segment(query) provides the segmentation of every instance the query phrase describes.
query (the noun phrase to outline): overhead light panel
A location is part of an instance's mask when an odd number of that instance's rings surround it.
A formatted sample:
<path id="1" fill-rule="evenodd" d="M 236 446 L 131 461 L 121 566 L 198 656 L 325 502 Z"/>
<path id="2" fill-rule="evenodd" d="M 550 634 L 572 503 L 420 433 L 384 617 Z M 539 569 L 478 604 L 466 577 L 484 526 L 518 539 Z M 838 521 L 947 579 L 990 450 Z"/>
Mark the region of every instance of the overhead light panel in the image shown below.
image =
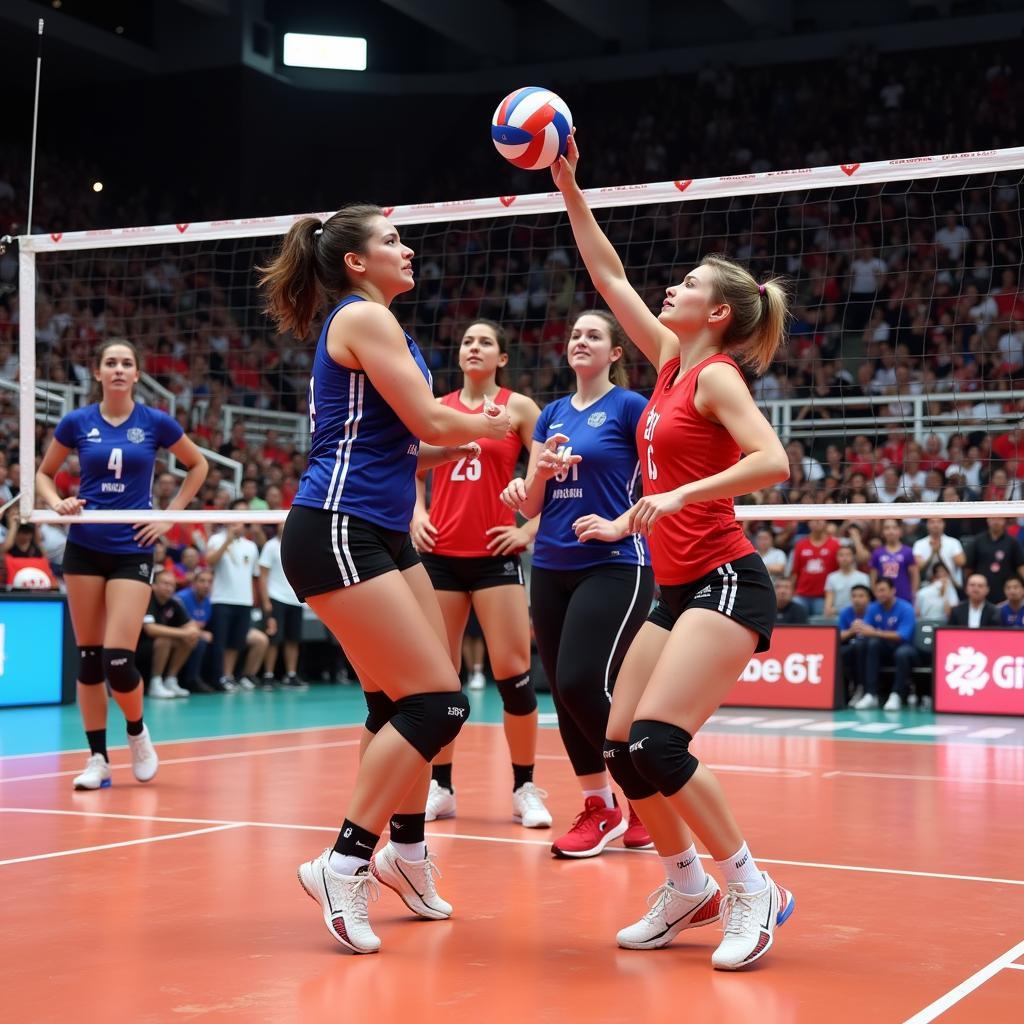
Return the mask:
<path id="1" fill-rule="evenodd" d="M 366 38 L 298 33 L 284 33 L 283 59 L 285 66 L 364 71 L 367 65 L 367 43 Z"/>

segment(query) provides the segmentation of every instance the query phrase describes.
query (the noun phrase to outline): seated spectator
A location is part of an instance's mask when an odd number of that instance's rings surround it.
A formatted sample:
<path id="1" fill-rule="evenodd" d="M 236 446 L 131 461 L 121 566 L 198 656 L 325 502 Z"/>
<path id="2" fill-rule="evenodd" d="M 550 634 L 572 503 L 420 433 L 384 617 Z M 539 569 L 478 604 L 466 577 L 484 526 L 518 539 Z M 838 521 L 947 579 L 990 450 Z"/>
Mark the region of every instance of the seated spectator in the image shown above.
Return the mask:
<path id="1" fill-rule="evenodd" d="M 885 503 L 893 503 L 904 494 L 900 486 L 900 470 L 894 465 L 889 465 L 884 470 L 881 476 L 875 479 L 873 483 L 876 500 Z"/>
<path id="2" fill-rule="evenodd" d="M 930 517 L 926 522 L 926 536 L 914 542 L 912 552 L 921 575 L 931 574 L 936 564 L 943 564 L 955 587 L 963 586 L 962 568 L 966 563 L 966 556 L 961 542 L 945 533 L 945 520 L 939 517 Z"/>
<path id="3" fill-rule="evenodd" d="M 937 561 L 932 564 L 929 575 L 925 577 L 926 581 L 920 587 L 915 598 L 915 612 L 919 620 L 932 620 L 945 622 L 951 610 L 959 601 L 959 595 L 945 563 L 941 561 Z"/>
<path id="4" fill-rule="evenodd" d="M 1005 601 L 998 606 L 1001 624 L 1005 627 L 1024 628 L 1024 581 L 1017 577 L 1012 577 L 1006 580 L 1004 587 Z"/>
<path id="5" fill-rule="evenodd" d="M 808 614 L 805 607 L 793 600 L 793 581 L 787 577 L 776 577 L 775 582 L 775 590 L 777 602 L 777 611 L 776 620 L 777 624 L 796 625 L 805 625 L 808 621 Z"/>
<path id="6" fill-rule="evenodd" d="M 17 507 L 12 507 L 7 514 L 7 528 L 0 547 L 0 583 L 15 589 L 56 589 L 57 582 L 41 543 L 42 539 L 38 528 L 29 523 L 22 523 Z"/>
<path id="7" fill-rule="evenodd" d="M 857 690 L 856 645 L 864 642 L 860 631 L 854 628 L 855 623 L 863 623 L 871 598 L 871 590 L 866 582 L 854 584 L 850 589 L 850 602 L 840 611 L 838 624 L 840 643 L 840 655 L 845 685 L 845 694 L 851 707 L 862 695 L 862 691 Z"/>
<path id="8" fill-rule="evenodd" d="M 162 570 L 155 577 L 148 609 L 144 618 L 136 655 L 143 677 L 149 674 L 148 698 L 168 699 L 190 696 L 189 691 L 179 685 L 178 675 L 196 646 L 201 630 L 199 624 L 190 618 L 184 607 L 175 597 L 175 577 L 172 571 Z"/>
<path id="9" fill-rule="evenodd" d="M 1019 542 L 1007 533 L 1007 521 L 1002 518 L 987 518 L 987 531 L 973 535 L 965 546 L 966 565 L 970 571 L 982 575 L 986 580 L 990 592 L 996 595 L 1003 593 L 1006 580 L 1014 576 L 1024 576 L 1024 553 Z"/>
<path id="10" fill-rule="evenodd" d="M 757 552 L 761 557 L 769 574 L 774 577 L 784 574 L 787 558 L 785 552 L 774 546 L 774 535 L 770 528 L 762 527 L 756 532 L 755 544 Z"/>
<path id="11" fill-rule="evenodd" d="M 191 585 L 179 591 L 176 596 L 189 615 L 200 627 L 200 633 L 194 650 L 182 671 L 182 685 L 192 693 L 211 693 L 218 692 L 210 682 L 217 677 L 212 676 L 211 644 L 214 636 L 208 629 L 212 614 L 212 602 L 210 596 L 213 580 L 213 571 L 203 568 L 194 573 Z"/>
<path id="12" fill-rule="evenodd" d="M 948 625 L 970 628 L 984 628 L 1002 625 L 997 607 L 987 600 L 990 591 L 986 577 L 980 573 L 972 573 L 967 580 L 966 587 L 967 599 L 955 606 L 949 613 Z"/>
<path id="13" fill-rule="evenodd" d="M 200 553 L 196 548 L 189 546 L 181 550 L 180 560 L 172 563 L 172 570 L 175 575 L 178 587 L 182 588 L 191 584 L 200 565 L 201 559 Z"/>
<path id="14" fill-rule="evenodd" d="M 797 541 L 792 550 L 791 569 L 795 583 L 795 601 L 803 606 L 809 615 L 822 615 L 824 608 L 825 582 L 829 573 L 835 571 L 838 566 L 836 553 L 840 545 L 836 537 L 828 534 L 826 520 L 817 519 L 809 521 L 809 534 Z"/>
<path id="15" fill-rule="evenodd" d="M 857 569 L 852 541 L 841 541 L 837 554 L 838 568 L 827 576 L 825 586 L 824 616 L 837 616 L 852 603 L 851 591 L 854 587 L 861 586 L 867 589 L 870 585 L 870 580 L 867 574 Z"/>
<path id="16" fill-rule="evenodd" d="M 910 603 L 897 597 L 891 580 L 881 576 L 874 585 L 875 600 L 868 606 L 863 622 L 855 622 L 851 628 L 864 642 L 856 646 L 857 684 L 863 694 L 853 705 L 856 710 L 871 710 L 879 707 L 879 674 L 882 666 L 891 665 L 894 669 L 894 686 L 884 706 L 885 711 L 898 711 L 907 702 L 912 671 L 917 659 L 917 653 L 912 641 L 916 623 L 913 607 Z"/>
<path id="17" fill-rule="evenodd" d="M 889 579 L 893 584 L 897 597 L 911 603 L 920 581 L 919 571 L 914 559 L 912 549 L 903 543 L 901 523 L 895 519 L 885 519 L 882 524 L 882 533 L 883 543 L 872 551 L 869 562 L 872 583 L 881 578 Z"/>

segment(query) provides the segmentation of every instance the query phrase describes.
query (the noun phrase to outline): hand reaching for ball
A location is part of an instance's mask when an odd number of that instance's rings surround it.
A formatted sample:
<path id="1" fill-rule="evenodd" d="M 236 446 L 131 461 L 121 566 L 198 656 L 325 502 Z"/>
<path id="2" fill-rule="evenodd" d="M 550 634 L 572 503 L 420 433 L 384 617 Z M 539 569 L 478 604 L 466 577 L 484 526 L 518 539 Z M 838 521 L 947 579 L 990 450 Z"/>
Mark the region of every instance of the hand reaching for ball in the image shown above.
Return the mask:
<path id="1" fill-rule="evenodd" d="M 579 151 L 575 141 L 575 128 L 573 128 L 567 142 L 567 151 L 565 156 L 560 156 L 551 166 L 552 177 L 557 190 L 564 192 L 568 189 L 576 187 L 575 174 L 579 159 Z"/>

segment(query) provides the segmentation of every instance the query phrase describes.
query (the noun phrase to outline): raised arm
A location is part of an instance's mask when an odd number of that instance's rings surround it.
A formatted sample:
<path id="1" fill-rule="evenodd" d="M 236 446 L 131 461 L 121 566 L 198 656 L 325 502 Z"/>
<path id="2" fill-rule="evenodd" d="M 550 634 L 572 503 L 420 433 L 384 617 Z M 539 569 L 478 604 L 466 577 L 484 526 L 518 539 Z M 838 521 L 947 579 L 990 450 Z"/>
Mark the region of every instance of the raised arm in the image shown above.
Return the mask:
<path id="1" fill-rule="evenodd" d="M 410 431 L 417 437 L 431 445 L 458 445 L 484 436 L 499 439 L 509 430 L 510 420 L 507 411 L 500 407 L 490 407 L 487 411 L 475 414 L 462 413 L 436 402 L 419 368 L 410 354 L 402 329 L 392 313 L 385 306 L 372 302 L 359 302 L 351 305 L 332 321 L 328 334 L 328 354 L 340 365 L 366 372 L 374 386 Z"/>
<path id="2" fill-rule="evenodd" d="M 629 282 L 619 256 L 597 222 L 575 180 L 575 171 L 580 156 L 574 138 L 570 136 L 567 157 L 561 157 L 552 167 L 552 175 L 556 186 L 563 195 L 577 247 L 594 284 L 627 335 L 654 366 L 659 370 L 666 361 L 678 355 L 678 340 L 673 332 L 661 324 Z"/>

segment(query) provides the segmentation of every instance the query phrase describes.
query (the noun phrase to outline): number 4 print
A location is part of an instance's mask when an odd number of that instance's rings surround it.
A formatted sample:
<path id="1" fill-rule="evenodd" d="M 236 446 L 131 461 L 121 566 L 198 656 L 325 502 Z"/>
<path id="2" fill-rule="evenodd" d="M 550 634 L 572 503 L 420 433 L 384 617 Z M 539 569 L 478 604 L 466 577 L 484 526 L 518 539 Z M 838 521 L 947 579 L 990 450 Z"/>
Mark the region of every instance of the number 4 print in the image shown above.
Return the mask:
<path id="1" fill-rule="evenodd" d="M 112 448 L 107 468 L 113 472 L 116 480 L 120 480 L 122 475 L 123 463 L 123 452 L 121 448 Z"/>

